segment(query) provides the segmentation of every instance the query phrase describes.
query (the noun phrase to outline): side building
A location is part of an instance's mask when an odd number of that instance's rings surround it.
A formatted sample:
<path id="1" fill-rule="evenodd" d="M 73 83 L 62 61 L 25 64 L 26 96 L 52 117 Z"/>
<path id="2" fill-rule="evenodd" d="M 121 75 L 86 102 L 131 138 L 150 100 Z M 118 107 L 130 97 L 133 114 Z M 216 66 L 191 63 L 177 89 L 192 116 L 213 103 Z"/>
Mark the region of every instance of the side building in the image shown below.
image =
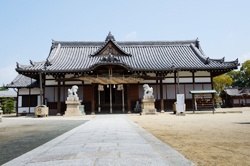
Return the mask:
<path id="1" fill-rule="evenodd" d="M 52 41 L 51 49 L 48 57 L 45 61 L 37 62 L 30 61 L 30 65 L 20 65 L 18 62 L 16 70 L 19 74 L 15 80 L 6 86 L 9 88 L 18 88 L 18 99 L 19 106 L 18 113 L 22 113 L 24 106 L 27 108 L 27 98 L 29 98 L 29 112 L 32 113 L 34 104 L 46 103 L 49 108 L 50 114 L 64 113 L 66 109 L 65 101 L 67 97 L 67 91 L 73 85 L 79 86 L 78 95 L 85 107 L 86 113 L 118 113 L 133 111 L 137 101 L 140 101 L 143 97 L 143 84 L 147 84 L 154 89 L 154 95 L 156 99 L 156 107 L 158 111 L 168 111 L 173 109 L 172 106 L 176 99 L 176 94 L 185 94 L 185 101 L 187 110 L 193 110 L 193 103 L 192 94 L 189 93 L 190 90 L 213 90 L 212 78 L 219 75 L 237 68 L 239 65 L 238 60 L 227 62 L 223 59 L 211 59 L 204 54 L 202 50 L 198 39 L 194 40 L 180 41 L 152 41 L 130 42 L 117 42 L 110 32 L 104 42 L 76 42 Z"/>

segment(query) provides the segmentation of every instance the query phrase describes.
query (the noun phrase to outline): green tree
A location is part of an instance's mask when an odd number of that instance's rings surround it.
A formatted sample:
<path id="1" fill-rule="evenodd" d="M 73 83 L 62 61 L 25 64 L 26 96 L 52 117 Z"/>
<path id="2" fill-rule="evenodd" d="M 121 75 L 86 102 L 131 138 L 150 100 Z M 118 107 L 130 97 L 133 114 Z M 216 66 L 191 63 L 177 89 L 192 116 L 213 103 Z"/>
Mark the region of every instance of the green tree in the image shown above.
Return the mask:
<path id="1" fill-rule="evenodd" d="M 4 114 L 5 114 L 6 106 L 6 102 L 7 98 L 3 96 L 4 97 L 0 97 L 0 102 L 1 108 Z"/>
<path id="2" fill-rule="evenodd" d="M 218 93 L 221 93 L 224 89 L 224 87 L 229 86 L 231 85 L 233 81 L 231 77 L 230 77 L 225 74 L 223 74 L 216 77 L 213 77 L 213 85 L 215 89 Z"/>
<path id="3" fill-rule="evenodd" d="M 6 89 L 4 83 L 1 88 L 0 86 L 0 91 L 8 91 L 7 87 Z"/>
<path id="4" fill-rule="evenodd" d="M 239 71 L 231 71 L 225 74 L 230 77 L 231 77 L 233 81 L 231 86 L 234 87 L 244 87 L 243 77 L 241 72 Z"/>
<path id="5" fill-rule="evenodd" d="M 14 99 L 15 98 L 11 97 L 7 100 L 6 104 L 6 108 L 5 108 L 8 113 L 10 114 L 13 109 L 14 111 Z"/>
<path id="6" fill-rule="evenodd" d="M 240 69 L 241 74 L 243 78 L 243 81 L 242 79 L 244 87 L 250 87 L 250 60 L 248 60 L 243 63 L 241 68 Z"/>

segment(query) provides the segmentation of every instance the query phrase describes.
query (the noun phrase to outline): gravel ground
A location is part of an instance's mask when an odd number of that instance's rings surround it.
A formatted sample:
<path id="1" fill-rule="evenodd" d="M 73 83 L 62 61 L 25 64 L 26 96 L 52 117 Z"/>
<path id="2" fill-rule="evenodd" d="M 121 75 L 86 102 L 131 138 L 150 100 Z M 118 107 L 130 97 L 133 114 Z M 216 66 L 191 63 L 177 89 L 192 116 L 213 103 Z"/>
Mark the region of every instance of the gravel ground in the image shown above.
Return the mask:
<path id="1" fill-rule="evenodd" d="M 212 166 L 214 165 L 219 166 L 232 165 L 243 166 L 250 165 L 250 107 L 246 107 L 242 108 L 219 109 L 221 111 L 242 111 L 243 113 L 213 114 L 188 114 L 185 116 L 176 116 L 171 113 L 167 113 L 156 115 L 148 115 L 144 116 L 136 115 L 126 115 L 132 120 L 156 137 L 182 154 L 189 160 L 199 166 Z"/>
<path id="2" fill-rule="evenodd" d="M 0 165 L 1 165 L 27 152 L 41 145 L 62 134 L 86 122 L 88 120 L 80 119 L 63 119 L 35 118 L 3 118 L 3 120 L 0 124 Z"/>

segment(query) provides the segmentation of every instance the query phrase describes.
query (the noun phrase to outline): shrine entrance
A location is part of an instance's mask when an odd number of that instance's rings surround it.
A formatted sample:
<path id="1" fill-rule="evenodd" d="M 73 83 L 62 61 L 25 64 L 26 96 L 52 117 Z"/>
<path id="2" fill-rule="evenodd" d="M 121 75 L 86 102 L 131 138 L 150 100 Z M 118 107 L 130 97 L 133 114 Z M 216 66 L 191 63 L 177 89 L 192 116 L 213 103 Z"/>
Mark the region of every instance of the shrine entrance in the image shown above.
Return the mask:
<path id="1" fill-rule="evenodd" d="M 94 112 L 99 113 L 125 113 L 125 110 L 127 106 L 127 95 L 123 92 L 127 89 L 123 87 L 125 86 L 123 85 L 114 85 L 116 84 L 100 85 L 100 83 L 97 87 L 97 101 L 98 99 L 96 106 L 97 110 Z"/>

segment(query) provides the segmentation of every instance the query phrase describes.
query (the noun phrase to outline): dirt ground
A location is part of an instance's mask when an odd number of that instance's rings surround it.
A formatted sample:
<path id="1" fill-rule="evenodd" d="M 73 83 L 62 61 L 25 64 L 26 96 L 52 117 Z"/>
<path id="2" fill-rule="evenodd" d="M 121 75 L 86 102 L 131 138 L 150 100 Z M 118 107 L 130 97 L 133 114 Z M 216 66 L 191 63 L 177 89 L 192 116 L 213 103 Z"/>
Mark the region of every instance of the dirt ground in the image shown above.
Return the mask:
<path id="1" fill-rule="evenodd" d="M 207 166 L 218 165 L 232 165 L 243 166 L 250 165 L 250 108 L 245 108 L 242 113 L 213 114 L 186 114 L 186 116 L 177 116 L 171 113 L 167 113 L 156 115 L 148 115 L 144 116 L 136 115 L 128 115 L 129 118 L 156 137 L 182 154 L 188 159 L 197 165 Z"/>

